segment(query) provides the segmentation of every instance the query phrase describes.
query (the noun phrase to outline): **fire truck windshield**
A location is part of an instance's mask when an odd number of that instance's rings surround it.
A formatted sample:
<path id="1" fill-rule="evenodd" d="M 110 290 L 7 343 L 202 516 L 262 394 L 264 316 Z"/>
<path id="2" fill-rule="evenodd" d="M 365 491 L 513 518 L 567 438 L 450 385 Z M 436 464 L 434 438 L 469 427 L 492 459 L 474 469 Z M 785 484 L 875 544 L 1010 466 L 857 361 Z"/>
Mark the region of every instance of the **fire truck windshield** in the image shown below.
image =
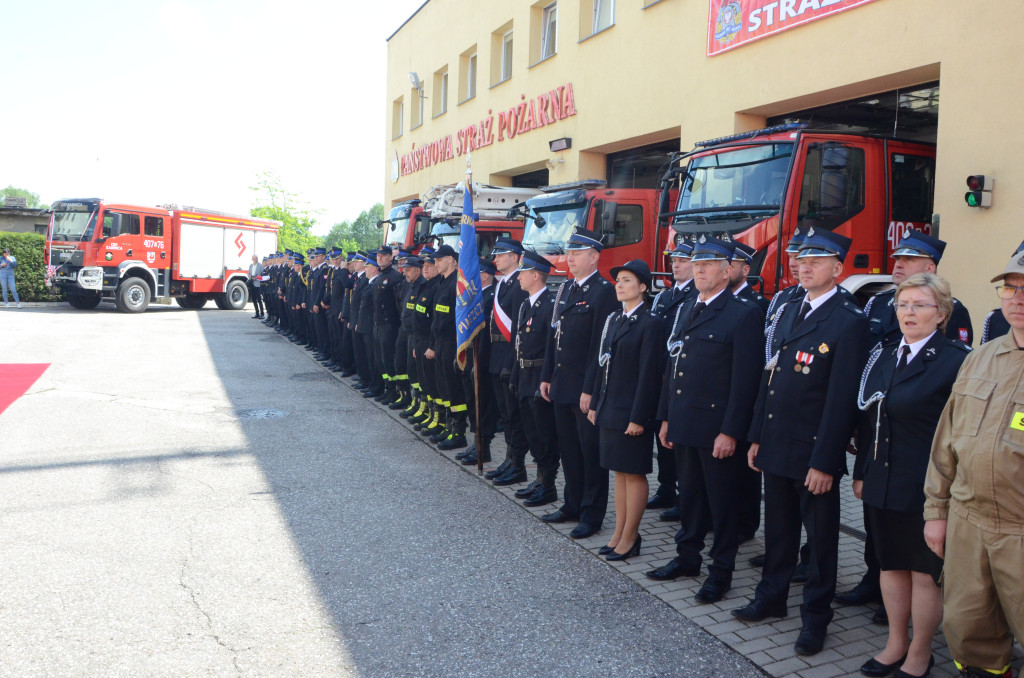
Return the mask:
<path id="1" fill-rule="evenodd" d="M 704 231 L 710 222 L 734 222 L 737 228 L 745 228 L 751 223 L 779 210 L 783 197 L 792 154 L 792 143 L 766 143 L 726 148 L 720 151 L 693 157 L 688 164 L 679 196 L 674 223 L 675 229 L 684 232 Z M 714 230 L 734 230 L 730 224 L 716 223 Z"/>
<path id="2" fill-rule="evenodd" d="M 91 239 L 95 225 L 97 213 L 95 206 L 81 203 L 56 203 L 54 207 L 52 241 L 79 241 Z"/>
<path id="3" fill-rule="evenodd" d="M 565 205 L 535 208 L 528 203 L 528 211 L 523 239 L 524 247 L 534 250 L 542 254 L 564 254 L 564 250 L 569 238 L 576 229 L 586 227 L 589 202 Z"/>
<path id="4" fill-rule="evenodd" d="M 384 224 L 383 245 L 387 245 L 397 243 L 404 247 L 408 233 L 410 219 L 407 217 L 403 218 L 391 218 L 391 224 Z"/>

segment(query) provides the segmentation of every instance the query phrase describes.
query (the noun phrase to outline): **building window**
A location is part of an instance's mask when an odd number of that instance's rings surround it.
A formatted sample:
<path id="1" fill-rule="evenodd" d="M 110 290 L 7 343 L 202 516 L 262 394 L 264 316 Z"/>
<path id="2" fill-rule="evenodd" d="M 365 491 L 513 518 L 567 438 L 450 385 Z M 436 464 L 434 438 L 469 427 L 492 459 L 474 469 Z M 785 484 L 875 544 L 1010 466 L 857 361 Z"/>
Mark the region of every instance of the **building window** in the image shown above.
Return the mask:
<path id="1" fill-rule="evenodd" d="M 402 135 L 403 131 L 403 98 L 400 97 L 393 102 L 392 111 L 392 139 L 396 139 Z"/>
<path id="2" fill-rule="evenodd" d="M 436 117 L 443 114 L 447 111 L 448 87 L 448 71 L 447 66 L 434 73 L 433 82 L 433 93 L 432 116 Z"/>
<path id="3" fill-rule="evenodd" d="M 615 0 L 593 0 L 593 27 L 592 34 L 595 34 L 610 27 L 614 24 L 615 14 Z"/>
<path id="4" fill-rule="evenodd" d="M 460 56 L 459 104 L 475 97 L 476 93 L 477 67 L 478 62 L 476 44 Z"/>
<path id="5" fill-rule="evenodd" d="M 552 3 L 543 9 L 542 18 L 541 60 L 546 59 L 554 55 L 557 51 L 557 3 Z"/>
<path id="6" fill-rule="evenodd" d="M 146 216 L 144 222 L 144 234 L 147 236 L 154 236 L 158 237 L 163 236 L 163 225 L 164 223 L 163 218 L 150 216 Z"/>
<path id="7" fill-rule="evenodd" d="M 501 81 L 511 78 L 512 68 L 513 35 L 511 30 L 503 36 L 502 43 L 501 70 Z"/>

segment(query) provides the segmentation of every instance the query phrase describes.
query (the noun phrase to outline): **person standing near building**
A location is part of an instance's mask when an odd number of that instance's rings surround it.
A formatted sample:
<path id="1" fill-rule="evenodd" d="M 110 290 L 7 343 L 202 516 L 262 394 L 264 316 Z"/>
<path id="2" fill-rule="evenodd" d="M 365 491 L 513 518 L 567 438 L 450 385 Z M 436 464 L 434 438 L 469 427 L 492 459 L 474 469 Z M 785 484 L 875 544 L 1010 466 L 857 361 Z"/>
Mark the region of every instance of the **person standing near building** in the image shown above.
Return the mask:
<path id="1" fill-rule="evenodd" d="M 598 234 L 581 228 L 571 236 L 566 246 L 568 268 L 574 279 L 563 282 L 556 295 L 552 324 L 553 332 L 548 341 L 540 389 L 541 396 L 554 404 L 560 459 L 565 476 L 564 503 L 560 509 L 541 518 L 547 522 L 580 521 L 570 534 L 573 539 L 585 538 L 600 530 L 606 513 L 609 487 L 608 471 L 601 467 L 597 429 L 588 419 L 601 333 L 605 319 L 619 307 L 613 285 L 597 272 L 602 246 Z"/>
<path id="2" fill-rule="evenodd" d="M 800 248 L 800 284 L 807 292 L 801 305 L 789 304 L 783 311 L 772 340 L 772 358 L 765 368 L 748 438 L 752 443 L 747 455 L 750 467 L 764 472 L 766 562 L 752 602 L 732 614 L 744 621 L 760 621 L 770 616 L 785 617 L 791 577 L 796 569 L 802 524 L 807 530 L 810 553 L 810 576 L 803 589 L 802 628 L 794 647 L 798 655 L 814 655 L 821 651 L 833 613 L 831 605 L 836 585 L 840 507 L 838 482 L 846 468 L 846 449 L 857 420 L 856 396 L 869 342 L 868 323 L 862 311 L 836 288 L 852 240 L 835 232 L 811 228 Z"/>
<path id="3" fill-rule="evenodd" d="M 13 297 L 17 308 L 21 309 L 22 307 L 16 287 L 14 270 L 17 266 L 17 259 L 11 253 L 10 248 L 4 248 L 0 256 L 0 286 L 2 286 L 2 291 L 5 309 L 10 307 L 8 300 L 8 288 L 13 293 Z"/>
<path id="4" fill-rule="evenodd" d="M 993 278 L 1003 314 L 1011 328 L 1009 333 L 980 347 L 966 357 L 938 423 L 925 480 L 924 537 L 930 549 L 944 561 L 942 593 L 944 608 L 943 631 L 960 674 L 973 678 L 1009 677 L 1014 636 L 1024 638 L 1024 466 L 1024 399 L 1021 395 L 1024 367 L 1024 254 L 1014 254 L 1001 274 Z"/>
<path id="5" fill-rule="evenodd" d="M 461 372 L 466 394 L 479 390 L 479 397 L 473 399 L 473 405 L 469 410 L 479 428 L 477 432 L 477 441 L 472 443 L 461 453 L 455 456 L 463 465 L 477 465 L 478 455 L 482 454 L 484 463 L 491 462 L 491 443 L 496 433 L 498 418 L 498 410 L 489 376 L 488 369 L 491 350 L 490 325 L 492 321 L 495 287 L 496 266 L 491 260 L 480 257 L 479 262 L 479 271 L 481 283 L 481 299 L 484 323 L 474 343 L 474 347 L 468 350 L 466 369 Z M 473 351 L 479 347 L 479 358 L 474 360 Z M 481 370 L 478 375 L 475 371 L 478 364 Z"/>
<path id="6" fill-rule="evenodd" d="M 495 285 L 494 303 L 490 325 L 491 348 L 488 369 L 491 385 L 499 409 L 500 417 L 505 426 L 503 433 L 506 447 L 506 459 L 497 467 L 484 476 L 498 485 L 510 485 L 526 481 L 525 458 L 529 447 L 520 412 L 520 399 L 508 390 L 515 357 L 513 338 L 518 311 L 523 302 L 528 296 L 519 283 L 520 257 L 523 253 L 522 242 L 508 237 L 501 237 L 495 243 L 491 252 L 496 269 L 501 276 Z M 538 484 L 530 489 L 535 490 Z"/>
<path id="7" fill-rule="evenodd" d="M 364 397 L 377 399 L 383 396 L 385 390 L 382 375 L 381 367 L 374 346 L 374 288 L 379 275 L 379 271 L 375 251 L 363 255 L 365 276 L 365 282 L 362 290 L 356 327 L 356 332 L 362 345 L 362 356 L 366 366 L 368 379 L 363 390 Z"/>
<path id="8" fill-rule="evenodd" d="M 467 445 L 465 434 L 467 423 L 467 405 L 462 383 L 456 368 L 457 343 L 455 310 L 458 269 L 458 255 L 450 245 L 443 245 L 436 250 L 434 258 L 441 278 L 435 294 L 430 346 L 426 352 L 427 358 L 434 361 L 438 385 L 447 414 L 447 423 L 442 430 L 430 436 L 431 441 L 438 444 L 438 449 L 444 450 L 459 449 Z"/>
<path id="9" fill-rule="evenodd" d="M 377 363 L 380 367 L 385 392 L 378 399 L 381 403 L 389 405 L 399 400 L 401 396 L 398 389 L 398 376 L 395 369 L 395 353 L 401 319 L 401 308 L 404 301 L 403 290 L 405 279 L 392 265 L 394 258 L 393 250 L 387 246 L 383 246 L 376 251 L 376 260 L 380 271 L 379 276 L 371 286 L 373 303 L 373 345 Z"/>
<path id="10" fill-rule="evenodd" d="M 264 265 L 260 261 L 257 255 L 252 255 L 252 262 L 248 268 L 248 281 L 250 294 L 254 306 L 255 314 L 252 318 L 257 318 L 262 319 L 265 315 L 261 289 L 262 279 L 264 272 Z"/>
<path id="11" fill-rule="evenodd" d="M 970 349 L 958 340 L 950 339 L 941 332 L 954 307 L 948 283 L 932 273 L 918 273 L 907 278 L 897 289 L 894 303 L 902 332 L 901 340 L 874 348 L 861 382 L 858 404 L 862 411 L 858 430 L 853 492 L 864 501 L 867 531 L 882 571 L 879 579 L 889 622 L 888 642 L 881 652 L 863 663 L 862 675 L 884 677 L 899 667 L 901 676 L 916 677 L 925 676 L 932 667 L 931 642 L 943 615 L 939 581 L 943 561 L 930 551 L 924 540 L 923 485 L 935 430 L 959 370 Z M 908 634 L 908 620 L 912 621 L 913 641 Z"/>
<path id="12" fill-rule="evenodd" d="M 699 603 L 717 603 L 731 587 L 748 489 L 742 481 L 746 466 L 745 446 L 763 363 L 763 319 L 759 308 L 746 298 L 734 295 L 729 286 L 735 258 L 735 244 L 702 235 L 693 252 L 694 281 L 700 294 L 677 310 L 668 342 L 669 352 L 659 407 L 662 445 L 674 451 L 680 480 L 679 508 L 683 523 L 675 538 L 677 555 L 670 563 L 647 573 L 648 578 L 663 580 L 699 575 L 707 532 L 714 531 L 707 578 L 695 597 Z"/>
<path id="13" fill-rule="evenodd" d="M 552 403 L 542 397 L 540 391 L 542 372 L 551 330 L 550 320 L 554 305 L 552 296 L 545 283 L 552 266 L 544 257 L 533 251 L 525 251 L 522 256 L 517 283 L 526 296 L 516 313 L 512 333 L 512 341 L 515 348 L 514 362 L 509 381 L 512 395 L 519 399 L 518 410 L 531 453 L 537 464 L 537 480 L 516 494 L 528 507 L 543 506 L 557 501 L 558 444 Z M 495 479 L 495 485 L 512 484 L 499 480 L 506 475 Z M 519 482 L 525 481 L 525 469 Z"/>
<path id="14" fill-rule="evenodd" d="M 651 313 L 644 299 L 651 285 L 650 267 L 641 260 L 633 260 L 611 270 L 617 298 L 623 307 L 607 317 L 602 330 L 595 381 L 589 390 L 593 394 L 587 419 L 598 428 L 601 467 L 615 473 L 615 530 L 607 545 L 599 551 L 609 561 L 623 561 L 640 553 L 642 542 L 639 527 L 648 499 L 647 474 L 651 473 L 657 409 L 664 366 L 664 323 L 660 316 Z"/>
<path id="15" fill-rule="evenodd" d="M 679 307 L 697 295 L 697 290 L 693 283 L 691 257 L 693 249 L 693 244 L 684 239 L 679 241 L 673 250 L 664 252 L 670 259 L 673 278 L 673 286 L 660 292 L 655 298 L 652 307 L 652 312 L 660 316 L 664 321 L 666 335 L 671 331 L 674 318 Z M 656 432 L 655 439 L 657 447 L 658 471 L 658 488 L 647 504 L 647 509 L 667 509 L 658 518 L 664 521 L 680 520 L 679 509 L 677 505 L 677 477 L 673 450 L 665 447 Z"/>
<path id="16" fill-rule="evenodd" d="M 441 420 L 443 413 L 442 400 L 437 380 L 437 370 L 433 358 L 427 356 L 427 350 L 430 346 L 434 311 L 434 299 L 441 279 L 437 272 L 437 267 L 434 261 L 434 250 L 424 247 L 419 254 L 423 261 L 422 276 L 425 281 L 415 302 L 414 341 L 414 351 L 424 400 L 423 406 L 408 419 L 421 435 L 429 436 L 437 433 L 442 429 Z"/>
<path id="17" fill-rule="evenodd" d="M 422 274 L 423 261 L 419 256 L 410 255 L 403 260 L 403 272 L 406 282 L 403 292 L 404 303 L 401 309 L 400 339 L 396 344 L 396 369 L 407 377 L 404 381 L 408 402 L 399 414 L 401 418 L 407 419 L 419 409 L 423 401 L 420 372 L 415 358 L 416 304 L 423 286 L 426 282 Z"/>

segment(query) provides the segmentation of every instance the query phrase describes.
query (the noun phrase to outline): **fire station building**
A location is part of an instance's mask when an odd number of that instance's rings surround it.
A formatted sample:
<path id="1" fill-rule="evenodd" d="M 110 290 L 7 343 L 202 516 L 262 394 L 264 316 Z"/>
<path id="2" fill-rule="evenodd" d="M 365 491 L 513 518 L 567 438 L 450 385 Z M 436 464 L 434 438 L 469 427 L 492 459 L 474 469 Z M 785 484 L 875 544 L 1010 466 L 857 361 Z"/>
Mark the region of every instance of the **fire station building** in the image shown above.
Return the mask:
<path id="1" fill-rule="evenodd" d="M 1024 23 L 1024 2 L 967 3 L 926 0 L 510 0 L 506 2 L 428 0 L 389 37 L 386 115 L 386 206 L 418 197 L 432 186 L 462 181 L 470 153 L 475 181 L 501 186 L 537 187 L 591 179 L 605 180 L 610 188 L 657 188 L 659 173 L 672 152 L 689 151 L 700 141 L 798 121 L 812 128 L 890 136 L 936 144 L 932 230 L 949 244 L 939 269 L 971 312 L 977 333 L 987 311 L 999 305 L 988 279 L 999 271 L 1024 237 L 1024 147 L 1017 125 L 1024 107 L 1024 70 L 1014 35 Z M 992 177 L 991 208 L 971 207 L 965 199 L 968 175 Z M 897 228 L 895 216 L 877 228 Z"/>

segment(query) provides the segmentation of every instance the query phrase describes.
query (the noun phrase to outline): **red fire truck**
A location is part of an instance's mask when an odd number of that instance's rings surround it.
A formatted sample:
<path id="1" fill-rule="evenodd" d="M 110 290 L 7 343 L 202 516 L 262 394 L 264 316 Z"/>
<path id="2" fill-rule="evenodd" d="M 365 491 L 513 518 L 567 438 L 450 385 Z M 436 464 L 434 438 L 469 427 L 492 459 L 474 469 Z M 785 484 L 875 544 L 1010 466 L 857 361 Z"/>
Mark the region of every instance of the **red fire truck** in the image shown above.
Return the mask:
<path id="1" fill-rule="evenodd" d="M 525 204 L 526 227 L 523 239 L 524 246 L 544 255 L 554 266 L 547 282 L 555 286 L 569 276 L 565 254 L 565 247 L 571 234 L 578 228 L 586 228 L 602 236 L 604 248 L 598 267 L 602 275 L 610 278 L 610 269 L 634 259 L 641 259 L 649 263 L 652 271 L 664 270 L 663 248 L 668 236 L 659 236 L 659 230 L 667 231 L 667 223 L 659 227 L 658 215 L 675 199 L 675 190 L 641 189 L 609 189 L 604 180 L 586 180 L 545 187 L 543 194 L 528 199 Z"/>
<path id="2" fill-rule="evenodd" d="M 693 238 L 705 234 L 736 239 L 757 249 L 750 275 L 766 295 L 798 282 L 791 277 L 783 251 L 797 226 L 805 233 L 810 227 L 834 230 L 854 240 L 844 268 L 843 286 L 863 298 L 891 286 L 891 253 L 910 228 L 932 234 L 935 158 L 935 145 L 869 134 L 813 130 L 798 122 L 698 143 L 693 151 L 677 156 L 662 181 L 663 191 L 678 191 L 674 210 L 662 212 L 662 224 L 671 222 L 670 247 L 682 237 Z"/>
<path id="3" fill-rule="evenodd" d="M 398 204 L 392 208 L 387 219 L 379 222 L 378 226 L 385 228 L 383 243 L 413 251 L 430 241 L 436 246 L 448 244 L 459 250 L 464 183 L 435 186 L 423 194 L 423 200 L 413 200 Z M 523 238 L 523 220 L 507 217 L 510 208 L 542 192 L 536 189 L 491 186 L 473 182 L 474 210 L 478 216 L 476 224 L 478 249 L 481 256 L 487 256 L 498 237 Z"/>
<path id="4" fill-rule="evenodd" d="M 53 204 L 46 245 L 47 266 L 47 284 L 61 288 L 72 306 L 79 309 L 95 308 L 103 298 L 112 298 L 119 311 L 135 313 L 144 311 L 152 301 L 175 299 L 182 308 L 199 309 L 211 298 L 220 309 L 241 309 L 248 301 L 246 278 L 252 255 L 263 256 L 276 250 L 279 222 L 173 205 L 154 207 L 109 203 L 93 198 L 60 200 Z"/>

